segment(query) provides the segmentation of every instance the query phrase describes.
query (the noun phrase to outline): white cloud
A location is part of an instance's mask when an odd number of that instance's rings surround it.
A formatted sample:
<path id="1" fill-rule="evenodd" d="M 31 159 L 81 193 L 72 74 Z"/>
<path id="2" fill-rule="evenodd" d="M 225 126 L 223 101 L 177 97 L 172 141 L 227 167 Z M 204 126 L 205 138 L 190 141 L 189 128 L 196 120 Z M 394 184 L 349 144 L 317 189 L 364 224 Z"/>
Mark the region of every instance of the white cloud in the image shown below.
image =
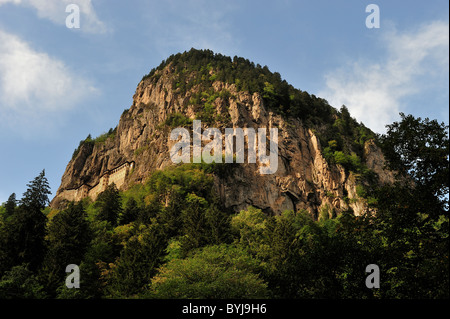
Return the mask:
<path id="1" fill-rule="evenodd" d="M 52 57 L 45 53 L 33 50 L 30 45 L 18 37 L 0 30 L 0 121 L 2 129 L 6 127 L 12 130 L 27 130 L 31 128 L 42 128 L 49 125 L 50 119 L 55 119 L 73 108 L 80 100 L 88 95 L 96 92 L 95 88 L 88 83 L 88 81 L 74 73 L 61 61 Z"/>
<path id="2" fill-rule="evenodd" d="M 385 126 L 398 118 L 398 114 L 403 107 L 402 102 L 406 98 L 419 94 L 431 88 L 444 91 L 448 90 L 443 79 L 448 78 L 449 58 L 449 22 L 435 21 L 420 27 L 416 32 L 400 33 L 393 31 L 388 32 L 382 41 L 386 48 L 386 57 L 381 62 L 361 61 L 350 63 L 345 67 L 326 74 L 326 88 L 318 94 L 327 99 L 331 105 L 338 106 L 345 104 L 349 109 L 352 115 L 367 126 L 378 132 L 385 132 Z"/>
<path id="3" fill-rule="evenodd" d="M 2 5 L 8 3 L 20 4 L 21 2 L 21 0 L 0 0 L 0 5 Z"/>
<path id="4" fill-rule="evenodd" d="M 80 9 L 80 19 L 81 23 L 79 31 L 90 33 L 104 33 L 108 30 L 105 25 L 97 16 L 92 4 L 92 0 L 0 0 L 0 5 L 8 3 L 34 8 L 37 12 L 38 17 L 51 20 L 53 22 L 60 25 L 65 25 L 66 17 L 70 14 L 65 11 L 67 5 L 72 4 L 78 5 Z"/>

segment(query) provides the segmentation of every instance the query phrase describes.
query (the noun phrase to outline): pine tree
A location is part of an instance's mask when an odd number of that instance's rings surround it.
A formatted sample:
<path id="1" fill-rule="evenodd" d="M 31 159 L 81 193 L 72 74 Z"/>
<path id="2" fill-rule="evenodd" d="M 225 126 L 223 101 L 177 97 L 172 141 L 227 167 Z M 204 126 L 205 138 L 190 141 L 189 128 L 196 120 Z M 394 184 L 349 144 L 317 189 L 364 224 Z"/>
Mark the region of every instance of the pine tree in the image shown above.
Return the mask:
<path id="1" fill-rule="evenodd" d="M 12 193 L 5 204 L 5 213 L 7 217 L 12 216 L 14 213 L 15 209 L 17 205 L 16 194 L 14 193 Z"/>
<path id="2" fill-rule="evenodd" d="M 29 270 L 34 271 L 38 268 L 42 261 L 45 250 L 44 238 L 46 234 L 46 226 L 47 218 L 42 211 L 49 201 L 48 195 L 51 193 L 48 182 L 45 176 L 45 170 L 43 170 L 35 179 L 28 184 L 28 188 L 24 194 L 19 206 L 14 211 L 14 213 L 5 225 L 4 244 L 3 250 L 6 256 L 4 265 L 1 265 L 6 268 L 28 262 Z"/>
<path id="3" fill-rule="evenodd" d="M 99 208 L 99 212 L 97 218 L 100 220 L 105 220 L 111 223 L 112 226 L 116 226 L 118 218 L 122 212 L 122 207 L 120 194 L 115 184 L 108 185 L 104 192 L 100 193 L 98 197 L 95 205 Z"/>
<path id="4" fill-rule="evenodd" d="M 49 199 L 48 195 L 51 194 L 49 184 L 47 179 L 45 176 L 45 170 L 43 170 L 34 180 L 27 184 L 28 188 L 26 192 L 23 195 L 21 202 L 22 205 L 29 208 L 35 208 L 40 210 L 45 208 L 49 203 Z"/>
<path id="5" fill-rule="evenodd" d="M 130 238 L 111 268 L 111 272 L 106 275 L 106 289 L 109 297 L 118 298 L 129 297 L 134 296 L 145 288 L 155 274 L 162 261 L 168 243 L 167 236 L 167 228 L 163 225 L 155 222 L 150 225 L 142 225 L 133 237 Z"/>
<path id="6" fill-rule="evenodd" d="M 208 237 L 207 235 L 208 240 L 208 244 L 215 244 L 217 245 L 228 241 L 230 237 L 231 232 L 230 231 L 230 218 L 214 204 L 210 204 L 210 207 L 206 210 L 205 214 L 207 229 Z"/>
<path id="7" fill-rule="evenodd" d="M 132 196 L 126 203 L 125 209 L 123 211 L 121 215 L 120 213 L 118 224 L 123 225 L 130 223 L 134 221 L 138 218 L 140 211 L 140 207 L 139 207 L 137 202 L 136 201 Z"/>
<path id="8" fill-rule="evenodd" d="M 184 236 L 182 242 L 182 249 L 184 253 L 186 253 L 193 249 L 203 246 L 207 243 L 207 238 L 206 233 L 207 231 L 206 218 L 205 214 L 207 202 L 203 197 L 198 196 L 194 194 L 189 194 L 186 198 L 186 208 L 182 210 L 181 216 L 183 224 L 183 232 Z"/>
<path id="9" fill-rule="evenodd" d="M 45 281 L 50 294 L 54 294 L 57 288 L 62 282 L 66 274 L 65 267 L 70 264 L 80 265 L 89 243 L 91 239 L 90 230 L 85 211 L 81 203 L 76 204 L 70 203 L 68 208 L 55 216 L 50 223 L 48 229 L 48 250 L 44 260 L 41 276 Z"/>

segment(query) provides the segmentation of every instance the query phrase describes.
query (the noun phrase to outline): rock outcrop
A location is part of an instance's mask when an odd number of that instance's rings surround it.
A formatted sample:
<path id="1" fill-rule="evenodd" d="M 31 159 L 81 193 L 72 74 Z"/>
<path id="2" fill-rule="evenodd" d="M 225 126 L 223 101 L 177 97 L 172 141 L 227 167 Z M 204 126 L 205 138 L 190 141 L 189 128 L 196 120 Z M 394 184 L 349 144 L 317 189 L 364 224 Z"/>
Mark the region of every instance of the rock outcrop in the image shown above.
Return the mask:
<path id="1" fill-rule="evenodd" d="M 261 94 L 237 91 L 235 85 L 216 81 L 212 85 L 216 93 L 226 90 L 229 94 L 217 97 L 213 102 L 215 114 L 220 116 L 220 120 L 209 125 L 223 131 L 225 127 L 234 128 L 278 128 L 278 169 L 275 174 L 261 175 L 258 169 L 260 164 L 248 163 L 238 164 L 227 177 L 215 177 L 215 187 L 225 206 L 237 212 L 251 205 L 269 213 L 277 214 L 285 210 L 307 210 L 317 217 L 323 210 L 330 215 L 351 208 L 355 214 L 362 214 L 366 205 L 364 200 L 357 195 L 357 176 L 340 165 L 328 164 L 323 155 L 322 147 L 317 136 L 298 119 L 288 119 L 267 109 Z M 115 132 L 103 142 L 93 143 L 83 143 L 68 165 L 62 177 L 60 186 L 51 205 L 58 208 L 64 200 L 79 200 L 87 196 L 94 197 L 112 181 L 125 190 L 135 183 L 142 183 L 155 171 L 173 164 L 169 155 L 169 150 L 175 142 L 168 139 L 172 128 L 167 125 L 167 121 L 171 115 L 178 113 L 192 120 L 196 118 L 199 110 L 189 101 L 199 90 L 195 87 L 182 94 L 173 89 L 173 71 L 170 65 L 156 72 L 158 76 L 144 79 L 138 85 L 130 108 L 123 113 Z M 377 173 L 380 182 L 387 183 L 393 180 L 392 173 L 383 169 L 384 163 L 383 155 L 375 143 L 368 141 L 366 145 L 363 159 L 368 168 Z M 120 171 L 120 176 L 113 170 L 126 166 L 126 169 Z M 105 176 L 109 177 L 105 182 Z"/>

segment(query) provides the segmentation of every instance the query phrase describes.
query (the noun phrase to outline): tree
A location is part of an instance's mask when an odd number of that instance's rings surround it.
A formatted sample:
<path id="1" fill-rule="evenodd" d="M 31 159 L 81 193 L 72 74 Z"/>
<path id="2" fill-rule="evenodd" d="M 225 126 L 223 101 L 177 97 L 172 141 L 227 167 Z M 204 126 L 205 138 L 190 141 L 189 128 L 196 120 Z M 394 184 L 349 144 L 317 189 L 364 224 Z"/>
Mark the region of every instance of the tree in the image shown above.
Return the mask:
<path id="1" fill-rule="evenodd" d="M 184 236 L 182 242 L 183 251 L 186 253 L 191 250 L 205 245 L 207 243 L 206 230 L 206 218 L 205 214 L 206 210 L 207 202 L 204 198 L 192 193 L 186 196 L 186 207 L 182 211 L 181 216 L 183 224 L 183 234 Z"/>
<path id="2" fill-rule="evenodd" d="M 384 239 L 387 252 L 382 262 L 386 270 L 384 295 L 388 297 L 405 298 L 449 298 L 449 262 L 448 258 L 449 244 L 448 194 L 449 186 L 449 150 L 448 127 L 434 120 L 415 118 L 411 115 L 400 114 L 403 119 L 388 126 L 387 133 L 380 138 L 382 147 L 390 169 L 398 171 L 398 178 L 394 184 L 381 187 L 375 192 L 377 214 L 373 221 L 377 231 Z"/>
<path id="3" fill-rule="evenodd" d="M 46 297 L 43 287 L 38 281 L 34 273 L 29 270 L 26 264 L 22 264 L 14 267 L 11 270 L 6 272 L 4 276 L 0 280 L 0 299 L 40 299 Z"/>
<path id="4" fill-rule="evenodd" d="M 449 142 L 448 129 L 450 128 L 443 123 L 439 123 L 435 120 L 415 118 L 411 115 L 400 113 L 402 120 L 387 126 L 387 133 L 381 136 L 381 144 L 390 169 L 398 171 L 404 177 L 412 178 L 415 184 L 415 188 L 438 199 L 444 208 L 448 209 L 447 200 L 444 196 L 449 194 Z"/>
<path id="5" fill-rule="evenodd" d="M 119 216 L 118 224 L 121 225 L 127 224 L 132 222 L 136 220 L 139 216 L 141 210 L 136 201 L 132 196 L 126 203 L 124 210 L 122 212 Z"/>
<path id="6" fill-rule="evenodd" d="M 168 237 L 172 237 L 177 236 L 181 233 L 182 227 L 181 212 L 183 208 L 183 204 L 184 196 L 178 192 L 175 191 L 170 194 L 167 206 L 163 207 L 157 216 L 159 223 L 163 224 L 167 227 L 167 232 Z"/>
<path id="7" fill-rule="evenodd" d="M 45 208 L 49 202 L 49 195 L 51 194 L 49 184 L 47 179 L 45 176 L 45 170 L 43 170 L 34 180 L 27 184 L 28 188 L 24 194 L 21 200 L 21 205 L 30 208 L 35 208 L 40 210 Z"/>
<path id="8" fill-rule="evenodd" d="M 45 247 L 44 238 L 46 234 L 46 226 L 47 218 L 42 211 L 49 201 L 48 195 L 51 194 L 48 182 L 45 176 L 45 170 L 43 170 L 34 180 L 27 184 L 28 188 L 23 195 L 20 206 L 16 208 L 14 213 L 7 221 L 4 226 L 3 244 L 5 263 L 2 263 L 2 270 L 8 269 L 12 266 L 27 263 L 29 270 L 34 271 L 40 266 L 45 252 Z"/>
<path id="9" fill-rule="evenodd" d="M 343 104 L 340 110 L 340 117 L 339 121 L 335 121 L 338 127 L 341 132 L 342 133 L 346 135 L 351 135 L 352 133 L 352 127 L 353 121 L 347 107 Z"/>
<path id="10" fill-rule="evenodd" d="M 265 239 L 264 235 L 266 230 L 268 217 L 259 209 L 249 206 L 247 210 L 243 210 L 239 213 L 231 218 L 231 229 L 234 234 L 236 238 L 235 242 L 243 246 L 255 255 L 259 253 L 260 248 L 263 244 Z"/>
<path id="11" fill-rule="evenodd" d="M 16 194 L 14 193 L 12 193 L 5 204 L 5 211 L 6 217 L 12 216 L 14 213 L 15 209 L 17 205 Z"/>
<path id="12" fill-rule="evenodd" d="M 448 127 L 443 123 L 439 124 L 436 120 L 431 121 L 427 118 L 424 120 L 400 113 L 402 120 L 387 126 L 387 133 L 381 136 L 381 145 L 387 161 L 387 166 L 398 173 L 396 188 L 403 192 L 389 194 L 389 187 L 380 190 L 380 194 L 385 200 L 380 202 L 380 205 L 391 205 L 391 209 L 382 209 L 387 214 L 391 213 L 392 218 L 410 225 L 419 218 L 421 219 L 420 226 L 432 221 L 436 222 L 442 217 L 448 218 L 449 168 L 449 150 Z M 396 208 L 410 209 L 410 215 L 394 213 L 396 205 L 395 201 L 405 202 L 405 198 L 407 205 Z M 418 213 L 425 214 L 425 218 L 417 215 Z M 397 195 L 401 197 L 393 200 Z"/>
<path id="13" fill-rule="evenodd" d="M 149 283 L 152 276 L 155 275 L 157 268 L 161 263 L 167 243 L 167 231 L 166 226 L 159 224 L 154 219 L 151 225 L 140 225 L 135 234 L 126 243 L 120 254 L 114 263 L 109 265 L 109 269 L 105 269 L 103 279 L 106 284 L 106 290 L 109 296 L 114 298 L 129 297 L 133 296 L 141 292 L 144 287 Z"/>
<path id="14" fill-rule="evenodd" d="M 46 286 L 50 294 L 54 294 L 57 288 L 62 282 L 66 275 L 65 270 L 66 266 L 70 264 L 75 264 L 80 265 L 85 253 L 91 238 L 89 225 L 86 219 L 86 213 L 81 203 L 75 204 L 72 201 L 67 209 L 57 214 L 51 221 L 48 228 L 48 250 L 43 263 L 43 268 L 41 272 L 41 277 L 45 279 Z"/>
<path id="15" fill-rule="evenodd" d="M 367 256 L 377 257 L 377 247 L 368 234 L 365 221 L 358 222 L 357 218 L 349 213 L 335 218 L 322 221 L 315 221 L 309 213 L 302 211 L 295 213 L 291 211 L 286 211 L 279 215 L 268 217 L 258 209 L 250 207 L 247 211 L 242 211 L 231 219 L 232 228 L 237 236 L 236 244 L 247 252 L 261 260 L 263 266 L 262 277 L 268 284 L 272 297 L 277 298 L 366 298 L 371 297 L 373 293 L 364 286 L 364 268 L 367 264 Z"/>
<path id="16" fill-rule="evenodd" d="M 117 225 L 118 218 L 121 214 L 122 210 L 121 198 L 118 190 L 114 183 L 108 185 L 104 192 L 99 194 L 96 201 L 96 205 L 99 209 L 97 217 L 100 220 L 104 220 L 109 222 L 113 226 Z"/>
<path id="17" fill-rule="evenodd" d="M 153 278 L 150 287 L 149 296 L 157 298 L 180 298 L 221 299 L 264 298 L 268 296 L 267 284 L 259 277 L 258 273 L 260 270 L 259 261 L 249 255 L 242 249 L 233 246 L 225 245 L 217 245 L 215 246 L 208 246 L 196 251 L 194 255 L 185 259 L 173 259 L 159 269 L 159 273 Z"/>
<path id="18" fill-rule="evenodd" d="M 230 235 L 229 216 L 226 214 L 213 203 L 208 205 L 209 206 L 205 213 L 206 222 L 207 228 L 207 232 L 208 244 L 218 244 L 225 243 L 229 241 Z"/>

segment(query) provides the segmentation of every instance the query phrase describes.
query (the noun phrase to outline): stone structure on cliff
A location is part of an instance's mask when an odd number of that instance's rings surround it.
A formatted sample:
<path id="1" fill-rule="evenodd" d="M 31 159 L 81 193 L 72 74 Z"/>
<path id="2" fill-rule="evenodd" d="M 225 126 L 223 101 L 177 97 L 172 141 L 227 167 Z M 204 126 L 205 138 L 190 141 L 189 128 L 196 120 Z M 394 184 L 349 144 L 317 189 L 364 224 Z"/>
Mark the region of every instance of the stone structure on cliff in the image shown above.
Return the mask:
<path id="1" fill-rule="evenodd" d="M 243 163 L 227 177 L 215 177 L 215 188 L 225 206 L 237 212 L 251 205 L 269 213 L 277 214 L 285 210 L 307 210 L 317 217 L 318 213 L 325 209 L 331 214 L 351 208 L 357 215 L 363 213 L 366 206 L 365 201 L 357 195 L 357 175 L 347 171 L 340 165 L 327 163 L 323 155 L 322 147 L 316 134 L 298 119 L 286 119 L 268 109 L 259 93 L 252 94 L 237 90 L 235 85 L 216 81 L 212 85 L 216 93 L 226 90 L 231 94 L 225 97 L 217 97 L 214 102 L 215 114 L 226 116 L 230 120 L 225 127 L 236 128 L 278 128 L 278 169 L 275 174 L 263 175 L 259 173 L 257 164 Z M 81 145 L 79 151 L 69 163 L 61 180 L 61 184 L 51 205 L 58 208 L 64 200 L 79 200 L 87 196 L 94 197 L 109 183 L 114 181 L 119 188 L 126 189 L 135 183 L 145 182 L 152 172 L 173 164 L 170 159 L 169 151 L 174 142 L 169 139 L 171 128 L 164 124 L 172 114 L 180 114 L 192 120 L 196 118 L 196 108 L 188 102 L 196 92 L 195 87 L 182 94 L 175 92 L 172 86 L 172 70 L 169 66 L 159 71 L 157 79 L 149 78 L 143 79 L 139 84 L 134 95 L 131 107 L 122 114 L 115 135 L 102 143 L 91 145 Z M 384 170 L 384 158 L 378 147 L 373 143 L 368 141 L 364 150 L 364 161 L 368 168 L 376 172 L 381 183 L 394 180 L 391 172 Z M 220 123 L 214 123 L 213 127 L 220 127 Z"/>
<path id="2" fill-rule="evenodd" d="M 99 194 L 105 190 L 107 186 L 114 183 L 116 187 L 121 188 L 125 182 L 127 176 L 134 166 L 134 162 L 125 162 L 125 163 L 113 169 L 107 171 L 100 176 L 99 180 L 96 184 L 92 186 L 85 183 L 75 188 L 70 188 L 66 189 L 59 193 L 59 200 L 75 201 L 79 201 L 86 197 L 89 197 L 95 200 Z"/>

